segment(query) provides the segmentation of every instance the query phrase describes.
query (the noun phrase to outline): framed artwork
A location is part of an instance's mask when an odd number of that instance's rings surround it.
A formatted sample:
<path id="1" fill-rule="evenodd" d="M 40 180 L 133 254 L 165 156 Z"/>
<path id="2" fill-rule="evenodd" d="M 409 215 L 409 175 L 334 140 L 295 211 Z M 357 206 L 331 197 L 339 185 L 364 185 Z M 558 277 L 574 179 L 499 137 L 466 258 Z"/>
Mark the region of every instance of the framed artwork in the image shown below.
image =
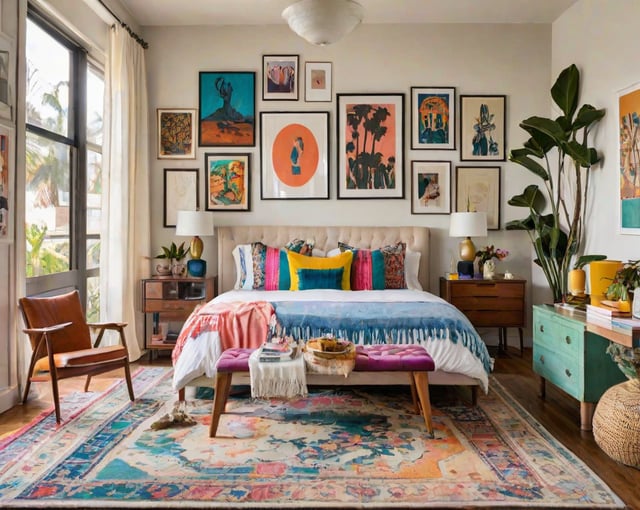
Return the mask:
<path id="1" fill-rule="evenodd" d="M 456 212 L 475 211 L 486 212 L 487 218 L 487 229 L 492 230 L 500 230 L 500 167 L 474 167 L 458 166 L 456 170 Z"/>
<path id="2" fill-rule="evenodd" d="M 298 100 L 299 62 L 299 55 L 263 55 L 263 100 Z"/>
<path id="3" fill-rule="evenodd" d="M 460 160 L 465 161 L 506 161 L 506 95 L 492 95 L 478 96 L 462 95 L 460 99 Z"/>
<path id="4" fill-rule="evenodd" d="M 329 112 L 261 112 L 261 198 L 265 200 L 270 199 L 329 199 Z"/>
<path id="5" fill-rule="evenodd" d="M 451 211 L 451 162 L 447 161 L 412 161 L 411 210 L 411 214 L 449 214 Z"/>
<path id="6" fill-rule="evenodd" d="M 395 94 L 337 94 L 338 186 L 338 199 L 396 198 L 404 198 L 404 93 Z"/>
<path id="7" fill-rule="evenodd" d="M 177 210 L 199 210 L 199 169 L 164 169 L 164 218 L 163 222 L 164 226 L 168 228 L 176 226 L 177 216 Z"/>
<path id="8" fill-rule="evenodd" d="M 455 122 L 456 116 L 455 87 L 411 87 L 411 120 L 412 138 L 411 145 L 412 149 L 436 149 L 455 150 Z"/>
<path id="9" fill-rule="evenodd" d="M 218 146 L 255 146 L 255 95 L 255 72 L 233 72 L 199 72 L 199 135 L 198 144 L 205 147 Z"/>
<path id="10" fill-rule="evenodd" d="M 305 101 L 310 102 L 330 102 L 332 99 L 332 66 L 331 62 L 305 62 Z"/>
<path id="11" fill-rule="evenodd" d="M 619 148 L 619 195 L 620 201 L 619 210 L 620 222 L 620 234 L 629 234 L 640 235 L 640 161 L 637 156 L 640 152 L 640 82 L 619 92 L 618 96 Z"/>
<path id="12" fill-rule="evenodd" d="M 0 124 L 0 242 L 13 242 L 13 236 L 14 212 L 15 210 L 14 199 L 12 191 L 14 184 L 15 170 L 14 166 L 15 142 L 14 130 L 10 127 Z"/>
<path id="13" fill-rule="evenodd" d="M 227 211 L 250 211 L 250 153 L 235 153 L 231 154 L 205 153 L 205 175 L 207 183 L 206 210 Z"/>
<path id="14" fill-rule="evenodd" d="M 196 137 L 196 109 L 157 109 L 158 141 L 158 159 L 195 159 Z"/>
<path id="15" fill-rule="evenodd" d="M 0 117 L 8 120 L 12 120 L 13 107 L 14 101 L 14 89 L 13 85 L 15 82 L 15 64 L 11 57 L 13 49 L 13 45 L 9 39 L 0 33 Z"/>

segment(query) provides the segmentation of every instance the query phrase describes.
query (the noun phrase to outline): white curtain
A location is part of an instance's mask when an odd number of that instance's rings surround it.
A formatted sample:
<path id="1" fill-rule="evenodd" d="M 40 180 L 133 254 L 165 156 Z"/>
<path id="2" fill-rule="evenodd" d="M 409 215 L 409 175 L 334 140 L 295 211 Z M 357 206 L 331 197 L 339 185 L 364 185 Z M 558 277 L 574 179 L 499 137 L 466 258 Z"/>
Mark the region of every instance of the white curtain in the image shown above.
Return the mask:
<path id="1" fill-rule="evenodd" d="M 103 158 L 104 178 L 101 284 L 101 320 L 128 322 L 126 333 L 130 359 L 139 359 L 144 343 L 144 315 L 139 311 L 141 279 L 149 276 L 150 230 L 149 194 L 148 109 L 144 49 L 121 27 L 117 25 L 111 30 L 107 69 L 105 74 L 106 104 L 106 134 Z"/>

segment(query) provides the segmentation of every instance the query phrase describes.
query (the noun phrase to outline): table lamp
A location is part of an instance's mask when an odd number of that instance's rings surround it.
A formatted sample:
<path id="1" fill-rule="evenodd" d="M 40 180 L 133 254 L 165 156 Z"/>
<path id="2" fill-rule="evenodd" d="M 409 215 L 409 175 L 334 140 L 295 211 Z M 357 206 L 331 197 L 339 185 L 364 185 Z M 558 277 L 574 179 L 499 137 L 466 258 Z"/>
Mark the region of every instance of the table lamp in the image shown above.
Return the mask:
<path id="1" fill-rule="evenodd" d="M 213 213 L 204 211 L 193 211 L 181 210 L 177 212 L 176 235 L 181 236 L 194 236 L 190 243 L 190 251 L 191 259 L 187 264 L 187 269 L 190 275 L 196 277 L 204 277 L 206 273 L 206 261 L 201 258 L 203 250 L 203 242 L 200 236 L 209 236 L 214 234 L 214 228 Z"/>
<path id="2" fill-rule="evenodd" d="M 450 224 L 449 235 L 452 237 L 461 237 L 465 238 L 459 243 L 459 254 L 460 260 L 457 267 L 458 273 L 462 276 L 472 277 L 474 273 L 473 264 L 476 252 L 476 248 L 470 237 L 487 237 L 487 221 L 485 212 L 453 212 L 450 216 Z"/>

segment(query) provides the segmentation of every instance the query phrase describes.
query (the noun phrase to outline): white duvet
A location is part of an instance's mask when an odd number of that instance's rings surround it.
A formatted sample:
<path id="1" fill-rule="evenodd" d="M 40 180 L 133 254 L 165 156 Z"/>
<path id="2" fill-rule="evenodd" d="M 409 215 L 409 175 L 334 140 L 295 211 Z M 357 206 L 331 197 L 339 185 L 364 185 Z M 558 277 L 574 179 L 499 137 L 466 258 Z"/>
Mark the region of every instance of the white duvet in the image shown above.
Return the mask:
<path id="1" fill-rule="evenodd" d="M 222 294 L 214 298 L 213 302 L 262 301 L 274 302 L 281 301 L 342 301 L 351 302 L 355 301 L 392 302 L 429 301 L 446 302 L 439 297 L 425 291 L 409 290 L 351 291 L 347 292 L 339 290 L 317 289 L 319 290 L 293 291 L 234 290 Z M 216 372 L 215 366 L 221 352 L 218 332 L 207 332 L 187 341 L 174 367 L 173 388 L 177 391 L 199 376 L 214 377 Z M 444 341 L 436 338 L 428 338 L 423 344 L 435 362 L 436 370 L 467 375 L 478 380 L 484 391 L 488 391 L 488 375 L 484 368 L 483 363 L 459 342 Z"/>

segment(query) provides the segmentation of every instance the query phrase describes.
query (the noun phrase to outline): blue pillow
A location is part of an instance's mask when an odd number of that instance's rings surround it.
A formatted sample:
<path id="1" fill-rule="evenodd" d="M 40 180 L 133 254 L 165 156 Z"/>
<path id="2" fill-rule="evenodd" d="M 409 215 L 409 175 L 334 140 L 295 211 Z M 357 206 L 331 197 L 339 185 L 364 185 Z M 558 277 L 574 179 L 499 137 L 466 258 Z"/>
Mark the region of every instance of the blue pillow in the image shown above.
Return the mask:
<path id="1" fill-rule="evenodd" d="M 301 268 L 297 269 L 297 273 L 299 281 L 298 286 L 299 290 L 324 289 L 342 289 L 342 279 L 344 270 L 343 266 L 338 268 L 324 269 L 319 269 Z"/>

